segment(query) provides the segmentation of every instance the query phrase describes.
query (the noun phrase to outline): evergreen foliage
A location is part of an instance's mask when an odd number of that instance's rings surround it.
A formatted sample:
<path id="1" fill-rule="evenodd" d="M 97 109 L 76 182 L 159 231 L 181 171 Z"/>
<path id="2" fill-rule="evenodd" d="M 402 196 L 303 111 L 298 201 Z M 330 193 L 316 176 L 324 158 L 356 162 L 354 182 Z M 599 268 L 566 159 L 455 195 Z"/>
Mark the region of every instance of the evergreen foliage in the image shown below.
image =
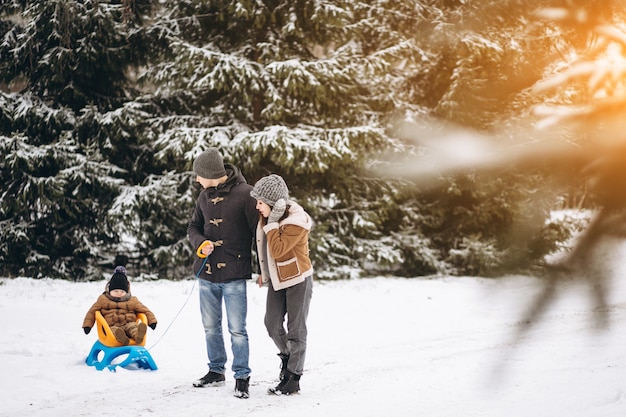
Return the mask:
<path id="1" fill-rule="evenodd" d="M 412 276 L 441 273 L 478 274 L 515 270 L 539 259 L 567 236 L 564 230 L 525 226 L 543 220 L 551 207 L 549 198 L 530 203 L 526 195 L 541 188 L 542 176 L 516 173 L 476 180 L 475 175 L 443 177 L 441 188 L 421 189 L 405 178 L 382 178 L 370 169 L 386 157 L 417 154 L 423 151 L 395 136 L 392 126 L 397 119 L 449 121 L 487 131 L 527 112 L 533 102 L 525 93 L 555 60 L 548 26 L 538 24 L 530 36 L 521 36 L 537 3 L 519 0 L 478 2 L 378 0 L 359 1 L 123 0 L 114 1 L 12 0 L 0 12 L 0 190 L 1 274 L 91 279 L 127 256 L 131 271 L 156 278 L 190 276 L 194 249 L 187 243 L 186 228 L 198 191 L 190 171 L 193 158 L 209 146 L 219 147 L 227 161 L 239 166 L 250 183 L 271 172 L 285 176 L 293 197 L 311 213 L 316 222 L 310 246 L 318 278 L 350 277 L 383 272 Z"/>

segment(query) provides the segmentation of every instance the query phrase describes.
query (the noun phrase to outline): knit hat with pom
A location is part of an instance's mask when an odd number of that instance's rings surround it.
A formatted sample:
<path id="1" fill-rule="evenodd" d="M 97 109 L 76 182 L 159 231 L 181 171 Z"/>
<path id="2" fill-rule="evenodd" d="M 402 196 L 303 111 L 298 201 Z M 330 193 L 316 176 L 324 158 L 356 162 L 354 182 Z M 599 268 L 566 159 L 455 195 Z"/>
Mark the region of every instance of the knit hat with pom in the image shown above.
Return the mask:
<path id="1" fill-rule="evenodd" d="M 283 178 L 276 174 L 272 174 L 258 180 L 250 194 L 254 198 L 262 201 L 272 208 L 278 200 L 282 198 L 288 203 L 289 201 L 289 191 Z"/>
<path id="2" fill-rule="evenodd" d="M 120 289 L 129 292 L 129 282 L 126 275 L 126 269 L 122 266 L 115 267 L 115 271 L 111 278 L 109 282 L 108 288 L 109 292 L 116 289 Z"/>

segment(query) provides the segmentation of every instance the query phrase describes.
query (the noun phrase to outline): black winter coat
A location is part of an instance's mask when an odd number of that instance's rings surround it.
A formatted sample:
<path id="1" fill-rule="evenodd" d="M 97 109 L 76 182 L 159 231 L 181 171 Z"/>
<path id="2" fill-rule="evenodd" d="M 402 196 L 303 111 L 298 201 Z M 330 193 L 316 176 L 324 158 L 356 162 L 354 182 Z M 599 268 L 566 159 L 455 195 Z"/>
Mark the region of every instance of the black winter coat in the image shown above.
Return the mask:
<path id="1" fill-rule="evenodd" d="M 195 251 L 206 239 L 212 241 L 215 247 L 198 278 L 217 283 L 221 283 L 239 279 L 250 279 L 252 274 L 252 245 L 259 216 L 256 206 L 256 200 L 249 195 L 253 187 L 248 184 L 239 169 L 228 163 L 225 166 L 228 177 L 224 183 L 216 187 L 212 187 L 202 190 L 198 198 L 195 210 L 188 225 L 187 232 L 190 241 Z M 202 266 L 204 259 L 196 257 L 194 264 L 194 276 Z"/>

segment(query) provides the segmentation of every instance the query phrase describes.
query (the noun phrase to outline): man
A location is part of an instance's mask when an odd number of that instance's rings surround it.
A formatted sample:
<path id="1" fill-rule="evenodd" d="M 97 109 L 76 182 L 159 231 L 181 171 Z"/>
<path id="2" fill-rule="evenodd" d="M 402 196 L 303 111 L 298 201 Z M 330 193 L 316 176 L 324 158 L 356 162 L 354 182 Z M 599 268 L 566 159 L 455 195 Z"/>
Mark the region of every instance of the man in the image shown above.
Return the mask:
<path id="1" fill-rule="evenodd" d="M 192 385 L 199 387 L 224 384 L 227 357 L 222 330 L 222 302 L 224 303 L 231 340 L 233 359 L 232 368 L 235 380 L 235 397 L 249 398 L 249 347 L 246 326 L 247 304 L 247 281 L 252 276 L 251 254 L 258 213 L 255 208 L 256 200 L 249 195 L 253 187 L 248 184 L 238 168 L 230 164 L 224 164 L 221 153 L 215 148 L 210 148 L 198 155 L 193 164 L 196 180 L 202 187 L 195 209 L 187 229 L 188 237 L 193 247 L 197 249 L 198 258 L 194 261 L 194 273 L 199 273 L 199 283 L 200 307 L 207 345 L 209 372 Z"/>

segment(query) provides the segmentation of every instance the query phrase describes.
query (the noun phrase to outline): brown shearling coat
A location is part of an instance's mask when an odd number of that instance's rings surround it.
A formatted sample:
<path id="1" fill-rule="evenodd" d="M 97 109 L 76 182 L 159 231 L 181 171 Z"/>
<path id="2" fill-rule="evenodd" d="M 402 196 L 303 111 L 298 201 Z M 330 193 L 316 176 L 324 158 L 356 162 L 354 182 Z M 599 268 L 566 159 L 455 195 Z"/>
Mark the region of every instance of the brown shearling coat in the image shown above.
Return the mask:
<path id="1" fill-rule="evenodd" d="M 313 269 L 309 254 L 309 234 L 312 227 L 312 219 L 299 204 L 291 201 L 288 211 L 288 216 L 278 222 L 266 224 L 263 218 L 259 220 L 256 236 L 257 240 L 258 258 L 264 283 L 271 279 L 273 287 L 275 291 L 290 287 L 302 282 L 309 276 L 313 275 Z M 269 271 L 269 278 L 265 275 L 263 271 Z"/>

